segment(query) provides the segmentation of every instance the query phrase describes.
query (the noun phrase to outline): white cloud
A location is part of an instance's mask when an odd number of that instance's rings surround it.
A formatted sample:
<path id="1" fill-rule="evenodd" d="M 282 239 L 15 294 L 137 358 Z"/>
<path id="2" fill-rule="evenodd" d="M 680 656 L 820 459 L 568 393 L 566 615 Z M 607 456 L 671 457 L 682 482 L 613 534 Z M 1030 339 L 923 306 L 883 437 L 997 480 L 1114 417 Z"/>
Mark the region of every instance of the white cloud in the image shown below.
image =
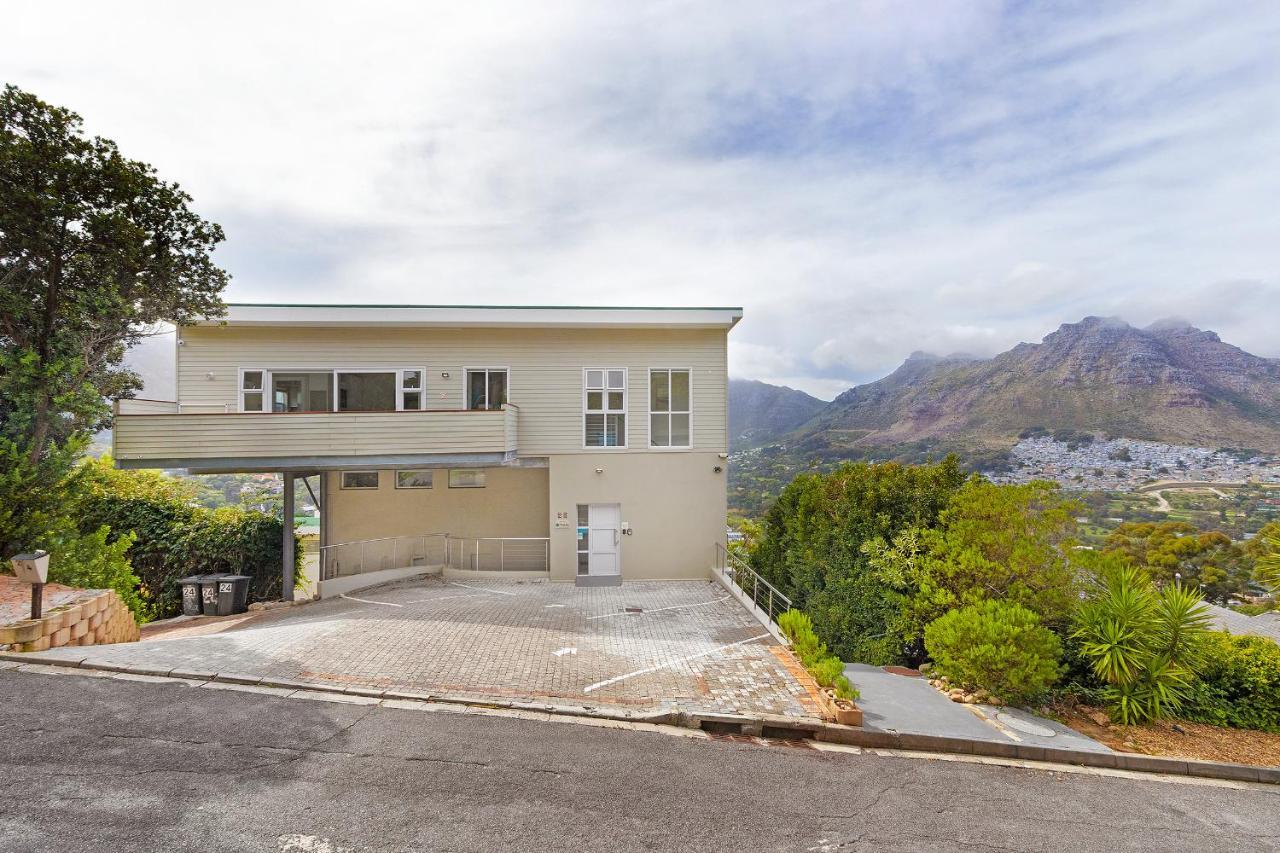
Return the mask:
<path id="1" fill-rule="evenodd" d="M 47 2 L 14 7 L 0 36 L 0 77 L 85 114 L 88 126 L 183 184 L 230 235 L 220 257 L 236 277 L 229 295 L 240 300 L 697 304 L 744 305 L 747 317 L 732 336 L 732 370 L 824 392 L 885 373 L 914 349 L 988 355 L 1088 314 L 1119 314 L 1139 323 L 1176 313 L 1260 354 L 1280 356 L 1275 310 L 1280 262 L 1280 123 L 1280 9 L 1270 4 L 1138 3 L 1080 9 L 974 2 L 906 8 L 882 2 L 852 3 L 265 4 L 167 5 Z"/>

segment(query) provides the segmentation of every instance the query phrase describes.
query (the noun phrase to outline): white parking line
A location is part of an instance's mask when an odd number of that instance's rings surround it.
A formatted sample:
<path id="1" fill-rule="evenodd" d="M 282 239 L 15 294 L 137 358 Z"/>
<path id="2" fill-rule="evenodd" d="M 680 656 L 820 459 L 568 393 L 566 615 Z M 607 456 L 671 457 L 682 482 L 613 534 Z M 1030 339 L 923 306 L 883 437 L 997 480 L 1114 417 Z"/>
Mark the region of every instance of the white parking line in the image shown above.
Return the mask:
<path id="1" fill-rule="evenodd" d="M 717 603 L 728 600 L 731 596 L 726 596 L 712 601 L 693 604 L 671 606 L 632 612 L 624 611 L 620 612 L 587 617 L 588 620 L 592 620 L 620 616 L 634 616 L 679 609 L 684 609 L 708 606 Z"/>
<path id="2" fill-rule="evenodd" d="M 464 594 L 451 595 L 420 599 L 408 600 L 404 602 L 405 604 L 424 603 L 428 603 L 460 598 L 470 598 L 483 597 L 478 595 L 469 593 L 462 593 Z"/>
<path id="3" fill-rule="evenodd" d="M 584 689 L 583 693 L 589 693 L 599 688 L 638 676 L 650 673 L 682 663 L 710 655 L 735 647 L 770 637 L 769 632 L 760 635 L 695 654 L 672 660 L 653 666 L 591 684 Z"/>
<path id="4" fill-rule="evenodd" d="M 402 604 L 364 599 L 351 596 L 345 594 L 341 594 L 340 597 L 349 600 L 364 603 L 395 607 L 403 607 Z"/>
<path id="5" fill-rule="evenodd" d="M 455 581 L 450 583 L 455 586 L 479 590 L 496 594 L 512 596 L 518 596 L 518 593 L 473 586 Z"/>

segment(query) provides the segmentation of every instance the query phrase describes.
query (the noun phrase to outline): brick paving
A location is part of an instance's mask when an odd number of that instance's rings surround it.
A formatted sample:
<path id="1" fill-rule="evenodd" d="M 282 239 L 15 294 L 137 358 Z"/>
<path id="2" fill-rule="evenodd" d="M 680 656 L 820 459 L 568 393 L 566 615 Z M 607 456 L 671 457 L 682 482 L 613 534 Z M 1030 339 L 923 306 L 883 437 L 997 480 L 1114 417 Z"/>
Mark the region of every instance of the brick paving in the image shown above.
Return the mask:
<path id="1" fill-rule="evenodd" d="M 273 611 L 220 632 L 85 650 L 93 660 L 122 665 L 246 674 L 376 688 L 555 701 L 564 704 L 728 713 L 762 713 L 801 717 L 814 716 L 806 691 L 770 647 L 777 645 L 764 628 L 717 584 L 637 582 L 611 588 L 583 588 L 541 581 L 449 580 L 426 578 L 355 592 L 351 596 Z"/>

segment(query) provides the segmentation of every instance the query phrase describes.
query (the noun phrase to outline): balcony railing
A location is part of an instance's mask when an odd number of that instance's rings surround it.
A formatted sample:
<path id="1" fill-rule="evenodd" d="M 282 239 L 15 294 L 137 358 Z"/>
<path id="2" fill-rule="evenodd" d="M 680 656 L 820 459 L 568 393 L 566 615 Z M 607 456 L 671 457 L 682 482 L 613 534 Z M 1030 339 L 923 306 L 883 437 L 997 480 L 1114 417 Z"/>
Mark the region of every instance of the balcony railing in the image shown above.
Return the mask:
<path id="1" fill-rule="evenodd" d="M 118 402 L 114 430 L 114 458 L 128 467 L 217 467 L 249 466 L 256 460 L 276 462 L 302 458 L 322 465 L 325 459 L 371 457 L 399 458 L 444 455 L 462 458 L 471 456 L 478 465 L 493 462 L 517 450 L 518 408 L 512 404 L 493 411 L 447 410 L 356 412 L 256 413 L 221 412 L 163 401 L 126 400 Z"/>
<path id="2" fill-rule="evenodd" d="M 549 571 L 549 539 L 545 537 L 455 537 L 445 533 L 427 533 L 403 536 L 379 538 L 332 544 L 319 548 L 321 581 L 391 569 L 421 567 L 425 569 L 442 567 L 455 570 L 524 573 L 545 573 Z"/>

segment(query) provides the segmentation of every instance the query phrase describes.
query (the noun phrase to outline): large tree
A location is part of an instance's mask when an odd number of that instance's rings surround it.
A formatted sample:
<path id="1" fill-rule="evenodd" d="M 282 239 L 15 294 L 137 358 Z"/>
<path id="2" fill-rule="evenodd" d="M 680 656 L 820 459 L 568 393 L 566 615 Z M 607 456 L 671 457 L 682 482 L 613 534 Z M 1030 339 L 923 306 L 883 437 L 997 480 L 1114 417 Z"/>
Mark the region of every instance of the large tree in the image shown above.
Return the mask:
<path id="1" fill-rule="evenodd" d="M 218 317 L 225 311 L 220 296 L 229 278 L 209 254 L 224 237 L 221 228 L 191 211 L 191 198 L 175 184 L 160 180 L 150 165 L 124 157 L 112 141 L 84 133 L 80 116 L 8 85 L 0 96 L 0 557 L 39 543 L 59 502 L 58 492 L 87 433 L 110 425 L 109 398 L 128 396 L 141 385 L 137 376 L 121 365 L 128 347 L 166 322 L 185 324 L 199 317 Z"/>

